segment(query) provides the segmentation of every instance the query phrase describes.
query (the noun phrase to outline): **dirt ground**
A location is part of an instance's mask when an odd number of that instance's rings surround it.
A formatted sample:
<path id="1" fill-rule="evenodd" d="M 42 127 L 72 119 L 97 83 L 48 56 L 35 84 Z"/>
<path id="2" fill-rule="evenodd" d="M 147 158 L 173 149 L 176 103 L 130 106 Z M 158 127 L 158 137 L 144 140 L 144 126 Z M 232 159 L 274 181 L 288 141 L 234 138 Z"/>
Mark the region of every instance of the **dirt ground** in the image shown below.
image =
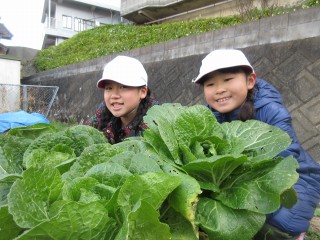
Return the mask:
<path id="1" fill-rule="evenodd" d="M 305 237 L 305 240 L 320 240 L 320 216 L 315 216 L 310 222 L 310 227 Z"/>
<path id="2" fill-rule="evenodd" d="M 311 223 L 311 227 L 314 231 L 319 232 L 320 232 L 320 217 L 313 217 L 310 223 Z"/>

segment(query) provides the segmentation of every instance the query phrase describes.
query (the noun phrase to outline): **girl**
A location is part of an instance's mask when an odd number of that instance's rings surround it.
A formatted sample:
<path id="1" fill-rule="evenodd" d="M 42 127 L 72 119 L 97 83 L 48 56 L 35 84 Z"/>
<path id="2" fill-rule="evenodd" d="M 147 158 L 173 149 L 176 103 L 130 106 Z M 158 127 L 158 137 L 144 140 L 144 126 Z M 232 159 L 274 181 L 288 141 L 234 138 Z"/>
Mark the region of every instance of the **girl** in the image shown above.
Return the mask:
<path id="1" fill-rule="evenodd" d="M 257 79 L 253 68 L 245 56 L 241 51 L 232 49 L 221 49 L 212 51 L 202 60 L 199 75 L 192 81 L 203 86 L 205 99 L 209 107 L 213 112 L 220 123 L 236 120 L 245 121 L 249 119 L 256 119 L 278 127 L 288 133 L 293 141 L 286 151 L 279 154 L 284 157 L 292 155 L 298 160 L 300 168 L 296 170 L 299 174 L 299 178 L 294 187 L 298 195 L 298 201 L 290 210 L 282 207 L 275 212 L 267 215 L 266 223 L 254 239 L 303 239 L 304 232 L 308 230 L 310 220 L 313 216 L 315 210 L 320 199 L 320 167 L 300 145 L 292 125 L 292 120 L 290 114 L 284 105 L 280 94 L 272 85 L 261 79 Z"/>
<path id="2" fill-rule="evenodd" d="M 126 138 L 140 135 L 147 126 L 143 123 L 143 117 L 149 108 L 157 103 L 154 99 L 150 97 L 151 92 L 147 86 L 148 82 L 147 74 L 142 64 L 136 59 L 125 56 L 118 56 L 111 61 L 104 67 L 103 76 L 97 83 L 98 88 L 104 89 L 104 102 L 100 104 L 96 112 L 95 116 L 91 117 L 85 124 L 93 127 L 103 132 L 110 144 L 114 144 L 122 141 Z"/>

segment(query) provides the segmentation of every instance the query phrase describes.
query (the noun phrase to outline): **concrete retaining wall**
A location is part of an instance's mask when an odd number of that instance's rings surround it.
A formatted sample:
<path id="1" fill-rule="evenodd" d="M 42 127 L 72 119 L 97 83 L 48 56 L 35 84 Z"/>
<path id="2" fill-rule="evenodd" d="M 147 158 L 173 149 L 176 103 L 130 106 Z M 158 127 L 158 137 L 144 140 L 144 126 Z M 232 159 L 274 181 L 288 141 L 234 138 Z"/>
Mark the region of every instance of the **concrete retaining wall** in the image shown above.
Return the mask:
<path id="1" fill-rule="evenodd" d="M 264 19 L 254 22 L 157 44 L 121 53 L 121 54 L 136 57 L 144 63 L 149 76 L 150 87 L 154 95 L 160 103 L 171 102 L 179 102 L 185 105 L 200 104 L 204 103 L 201 88 L 191 83 L 191 79 L 197 75 L 203 57 L 212 50 L 220 48 L 237 48 L 243 50 L 254 67 L 258 76 L 274 84 L 283 95 L 286 105 L 292 114 L 294 124 L 298 137 L 302 144 L 311 154 L 314 158 L 320 161 L 320 24 L 320 8 L 313 8 L 292 13 Z M 94 113 L 98 104 L 103 100 L 103 92 L 96 88 L 96 81 L 101 77 L 104 64 L 112 59 L 117 55 L 110 55 L 82 63 L 67 66 L 37 74 L 22 80 L 23 84 L 37 84 L 60 87 L 56 100 L 49 115 L 49 119 L 63 121 L 75 121 L 80 122 L 86 119 Z"/>

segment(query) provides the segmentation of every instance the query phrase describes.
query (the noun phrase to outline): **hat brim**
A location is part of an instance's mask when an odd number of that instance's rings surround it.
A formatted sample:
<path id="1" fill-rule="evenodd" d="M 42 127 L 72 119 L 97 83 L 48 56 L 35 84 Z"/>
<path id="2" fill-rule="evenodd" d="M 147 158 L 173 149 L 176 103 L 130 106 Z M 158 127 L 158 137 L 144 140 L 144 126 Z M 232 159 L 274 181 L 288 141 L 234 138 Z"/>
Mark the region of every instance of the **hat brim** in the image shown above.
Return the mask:
<path id="1" fill-rule="evenodd" d="M 128 85 L 127 81 L 125 81 L 109 79 L 101 78 L 103 79 L 98 80 L 97 85 L 98 88 L 104 88 L 107 81 L 111 81 L 116 82 L 125 86 L 132 87 L 138 87 L 144 86 L 148 85 L 143 80 L 139 81 L 134 81 L 134 84 L 132 84 Z"/>
<path id="2" fill-rule="evenodd" d="M 198 75 L 196 78 L 192 79 L 192 82 L 195 83 L 199 84 L 203 83 L 203 77 L 204 77 L 210 73 L 214 72 L 215 71 L 229 68 L 238 67 L 243 67 L 249 69 L 253 74 L 254 72 L 254 71 L 253 67 L 252 67 L 248 65 L 235 65 L 237 66 L 233 66 L 221 68 L 214 69 L 206 72 L 204 72 Z"/>

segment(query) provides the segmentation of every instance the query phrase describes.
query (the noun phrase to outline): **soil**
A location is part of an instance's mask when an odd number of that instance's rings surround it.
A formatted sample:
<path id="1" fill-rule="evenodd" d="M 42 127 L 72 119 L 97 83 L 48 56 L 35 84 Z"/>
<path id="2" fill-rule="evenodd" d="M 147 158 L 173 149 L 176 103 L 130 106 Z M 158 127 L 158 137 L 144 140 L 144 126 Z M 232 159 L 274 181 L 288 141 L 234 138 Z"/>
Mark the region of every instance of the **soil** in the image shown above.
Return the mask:
<path id="1" fill-rule="evenodd" d="M 312 230 L 316 232 L 320 232 L 320 217 L 313 217 L 310 222 Z"/>

